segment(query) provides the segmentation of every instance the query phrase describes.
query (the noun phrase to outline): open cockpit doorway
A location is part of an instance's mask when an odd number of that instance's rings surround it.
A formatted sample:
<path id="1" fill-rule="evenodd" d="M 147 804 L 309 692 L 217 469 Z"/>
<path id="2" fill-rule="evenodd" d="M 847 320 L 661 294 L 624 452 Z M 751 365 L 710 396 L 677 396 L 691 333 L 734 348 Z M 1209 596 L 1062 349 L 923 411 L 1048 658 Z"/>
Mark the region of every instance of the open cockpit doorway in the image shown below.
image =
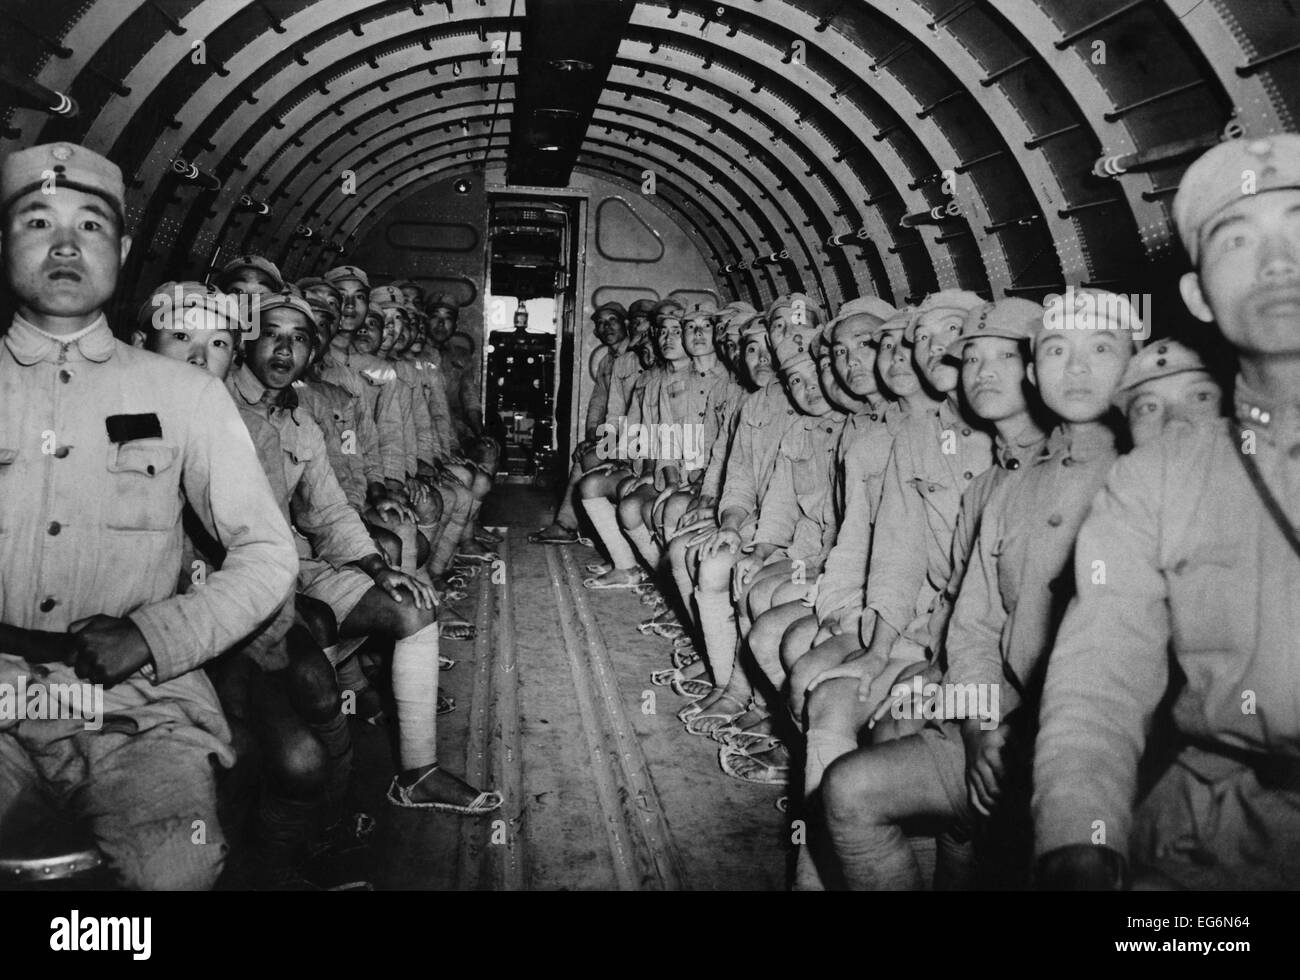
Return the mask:
<path id="1" fill-rule="evenodd" d="M 578 243 L 582 241 L 583 199 L 564 196 L 535 198 L 507 192 L 489 193 L 484 362 L 484 404 L 489 427 L 504 449 L 498 480 L 552 486 L 569 455 L 574 319 L 580 296 Z"/>

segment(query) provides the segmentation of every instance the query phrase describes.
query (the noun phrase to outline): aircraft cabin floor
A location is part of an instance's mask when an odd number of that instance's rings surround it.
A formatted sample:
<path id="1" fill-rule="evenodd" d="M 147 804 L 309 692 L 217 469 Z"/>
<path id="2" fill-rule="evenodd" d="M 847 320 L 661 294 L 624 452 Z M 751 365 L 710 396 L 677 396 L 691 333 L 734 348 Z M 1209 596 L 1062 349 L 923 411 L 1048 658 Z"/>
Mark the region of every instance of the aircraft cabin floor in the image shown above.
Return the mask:
<path id="1" fill-rule="evenodd" d="M 498 567 L 484 567 L 457 609 L 480 628 L 475 641 L 443 641 L 443 654 L 460 662 L 443 676 L 442 690 L 456 699 L 457 709 L 440 719 L 440 758 L 472 783 L 504 792 L 505 807 L 491 818 L 471 818 L 396 809 L 384 801 L 393 761 L 388 735 L 372 726 L 354 722 L 358 803 L 379 821 L 370 846 L 350 859 L 376 889 L 541 890 L 783 889 L 789 838 L 785 816 L 774 807 L 782 789 L 742 783 L 720 772 L 717 743 L 687 734 L 675 714 L 685 702 L 668 688 L 650 685 L 650 672 L 669 665 L 670 642 L 634 629 L 649 613 L 633 591 L 590 592 L 582 587 L 583 566 L 602 557 L 589 547 L 546 547 L 527 543 L 527 533 L 548 522 L 552 493 L 504 484 L 488 499 L 483 523 L 510 529 Z"/>

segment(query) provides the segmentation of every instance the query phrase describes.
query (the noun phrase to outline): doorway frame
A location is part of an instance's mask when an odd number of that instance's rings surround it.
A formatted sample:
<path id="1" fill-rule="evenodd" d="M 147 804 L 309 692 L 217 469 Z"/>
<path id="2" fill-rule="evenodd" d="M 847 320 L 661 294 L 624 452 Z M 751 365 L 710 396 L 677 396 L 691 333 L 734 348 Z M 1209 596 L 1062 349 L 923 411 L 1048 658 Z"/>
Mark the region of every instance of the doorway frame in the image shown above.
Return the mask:
<path id="1" fill-rule="evenodd" d="M 552 430 L 553 448 L 565 450 L 565 457 L 581 439 L 584 420 L 579 417 L 579 410 L 589 392 L 581 383 L 587 374 L 579 362 L 579 315 L 585 313 L 588 302 L 586 295 L 586 264 L 589 212 L 589 192 L 581 189 L 485 182 L 485 229 L 487 240 L 484 256 L 484 302 L 491 293 L 491 270 L 493 253 L 491 235 L 491 225 L 494 202 L 503 198 L 539 201 L 548 198 L 567 198 L 575 203 L 572 233 L 574 262 L 572 291 L 574 302 L 557 311 L 555 358 L 557 362 L 552 399 L 553 412 L 558 408 L 559 393 L 564 383 L 564 346 L 567 339 L 571 352 L 568 368 L 571 384 L 567 441 L 554 426 Z M 484 311 L 485 339 L 481 352 L 482 364 L 480 375 L 483 379 L 482 405 L 485 416 L 487 404 L 487 340 L 491 335 L 486 306 Z"/>

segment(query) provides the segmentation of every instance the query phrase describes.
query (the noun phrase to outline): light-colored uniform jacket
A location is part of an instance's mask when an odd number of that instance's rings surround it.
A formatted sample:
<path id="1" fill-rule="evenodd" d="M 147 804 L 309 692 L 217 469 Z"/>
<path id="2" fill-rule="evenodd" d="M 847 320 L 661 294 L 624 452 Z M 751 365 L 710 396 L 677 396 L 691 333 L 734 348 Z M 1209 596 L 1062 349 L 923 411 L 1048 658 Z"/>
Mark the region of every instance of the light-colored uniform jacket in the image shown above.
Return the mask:
<path id="1" fill-rule="evenodd" d="M 1059 428 L 1048 441 L 1048 451 L 1035 464 L 1000 482 L 983 510 L 975 543 L 949 625 L 947 638 L 948 680 L 954 684 L 999 685 L 1001 714 L 1004 718 L 1027 699 L 1027 709 L 1036 710 L 1046 659 L 1067 604 L 1074 592 L 1072 559 L 1076 535 L 1116 456 L 1113 433 L 1102 427 L 1067 439 Z M 1032 731 L 1036 718 L 1025 717 L 1026 731 Z"/>
<path id="2" fill-rule="evenodd" d="M 836 455 L 835 500 L 839 524 L 835 545 L 827 559 L 813 609 L 821 623 L 848 606 L 866 607 L 865 588 L 872 536 L 886 469 L 895 436 L 908 414 L 902 403 L 887 403 L 881 412 L 868 412 L 849 416 L 844 425 Z"/>
<path id="3" fill-rule="evenodd" d="M 805 563 L 809 571 L 819 572 L 834 543 L 837 529 L 833 489 L 836 449 L 845 418 L 842 413 L 832 412 L 820 417 L 801 416 L 786 431 L 780 442 L 771 481 L 761 503 L 761 512 L 754 543 L 778 545 L 779 555 Z"/>
<path id="4" fill-rule="evenodd" d="M 243 365 L 230 376 L 227 384 L 241 412 L 252 412 L 265 416 L 279 434 L 285 486 L 289 494 L 288 507 L 294 525 L 311 543 L 313 556 L 337 568 L 376 553 L 376 548 L 356 510 L 351 507 L 333 472 L 322 432 L 306 410 L 297 403 L 293 387 L 280 394 L 289 396 L 288 405 L 268 406 L 262 400 L 266 389 L 247 366 Z"/>
<path id="5" fill-rule="evenodd" d="M 886 471 L 873 537 L 866 593 L 868 609 L 921 650 L 930 648 L 929 621 L 931 606 L 951 576 L 951 550 L 962 494 L 974 478 L 992 465 L 992 438 L 972 426 L 945 400 L 937 410 L 911 416 L 897 432 Z"/>
<path id="6" fill-rule="evenodd" d="M 154 683 L 141 671 L 105 692 L 104 711 L 130 711 L 138 726 L 193 723 L 213 736 L 211 748 L 230 764 L 229 731 L 210 682 L 197 667 L 231 647 L 272 617 L 290 595 L 298 562 L 291 535 L 257 461 L 249 436 L 221 382 L 200 370 L 117 342 L 102 317 L 91 333 L 72 345 L 49 340 L 16 316 L 0 350 L 0 621 L 23 628 L 64 632 L 71 622 L 98 614 L 129 617 L 147 641 L 154 661 Z M 227 552 L 223 567 L 186 595 L 175 594 L 182 557 L 182 506 L 186 501 Z M 112 442 L 106 421 L 113 416 L 136 416 L 138 432 L 155 416 L 162 434 Z M 70 667 L 51 665 L 49 683 L 79 684 Z M 26 671 L 23 660 L 0 655 L 0 666 Z"/>
<path id="7" fill-rule="evenodd" d="M 1034 818 L 1038 853 L 1070 844 L 1092 843 L 1102 827 L 1106 844 L 1181 886 L 1200 888 L 1300 887 L 1300 633 L 1300 560 L 1268 514 L 1237 456 L 1244 446 L 1224 423 L 1176 427 L 1116 462 L 1078 537 L 1074 561 L 1080 590 L 1060 630 L 1047 674 L 1035 760 Z M 1293 408 L 1286 436 L 1269 427 L 1239 416 L 1254 435 L 1257 467 L 1294 524 L 1300 517 L 1300 413 Z M 1139 762 L 1155 709 L 1170 684 L 1170 649 L 1185 680 L 1173 708 L 1175 726 L 1189 744 L 1134 814 Z"/>
<path id="8" fill-rule="evenodd" d="M 382 471 L 376 466 L 368 465 L 366 455 L 361 448 L 360 431 L 364 425 L 369 428 L 372 438 L 377 440 L 372 419 L 361 408 L 361 402 L 344 389 L 330 382 L 299 380 L 292 385 L 301 406 L 310 413 L 322 431 L 331 465 L 349 503 L 359 511 L 365 508 L 368 482 L 382 482 Z"/>
<path id="9" fill-rule="evenodd" d="M 719 517 L 727 510 L 738 509 L 750 515 L 747 525 L 755 528 L 761 511 L 760 502 L 767 491 L 775 466 L 777 450 L 785 430 L 800 417 L 791 404 L 780 381 L 774 380 L 763 388 L 747 396 L 741 407 L 730 449 L 717 510 Z"/>

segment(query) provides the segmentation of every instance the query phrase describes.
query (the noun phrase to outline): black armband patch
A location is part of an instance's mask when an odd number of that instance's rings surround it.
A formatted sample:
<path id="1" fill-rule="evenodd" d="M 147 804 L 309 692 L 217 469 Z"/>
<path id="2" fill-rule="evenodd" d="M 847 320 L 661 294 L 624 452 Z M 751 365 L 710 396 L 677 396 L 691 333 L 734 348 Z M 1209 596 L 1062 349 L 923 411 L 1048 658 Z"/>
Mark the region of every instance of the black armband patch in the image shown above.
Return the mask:
<path id="1" fill-rule="evenodd" d="M 111 416 L 106 419 L 107 434 L 112 443 L 120 444 L 135 440 L 151 438 L 161 438 L 162 434 L 160 422 L 156 414 L 152 413 L 120 415 Z"/>

